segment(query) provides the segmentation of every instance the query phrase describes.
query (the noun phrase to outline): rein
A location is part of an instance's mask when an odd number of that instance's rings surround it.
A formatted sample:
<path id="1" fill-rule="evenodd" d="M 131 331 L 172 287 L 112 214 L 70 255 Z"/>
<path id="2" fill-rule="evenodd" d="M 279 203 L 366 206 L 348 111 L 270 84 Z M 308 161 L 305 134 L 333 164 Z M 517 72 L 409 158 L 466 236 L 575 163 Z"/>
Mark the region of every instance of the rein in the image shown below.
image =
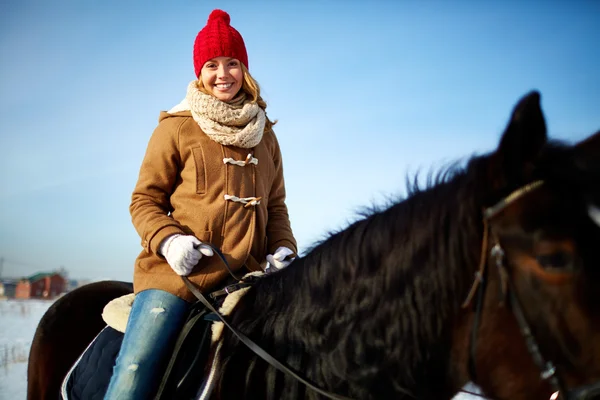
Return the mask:
<path id="1" fill-rule="evenodd" d="M 251 350 L 265 361 L 280 371 L 292 377 L 305 385 L 314 391 L 328 398 L 336 400 L 351 400 L 351 399 L 328 392 L 319 388 L 303 378 L 273 357 L 244 334 L 231 325 L 223 315 L 217 311 L 201 292 L 197 288 L 186 276 L 182 276 L 183 281 L 189 290 L 201 301 L 203 305 L 213 313 L 231 330 L 233 334 Z"/>
<path id="2" fill-rule="evenodd" d="M 186 286 L 195 297 L 209 310 L 216 315 L 235 336 L 251 350 L 269 364 L 281 372 L 292 377 L 314 391 L 330 399 L 337 400 L 353 400 L 349 398 L 328 392 L 316 386 L 276 359 L 268 353 L 243 333 L 231 325 L 223 315 L 217 310 L 213 306 L 197 287 L 185 276 L 181 276 Z M 236 276 L 233 272 L 221 251 L 211 244 L 209 244 L 225 265 L 230 275 L 239 281 L 243 281 L 243 279 Z"/>
<path id="3" fill-rule="evenodd" d="M 500 284 L 501 305 L 508 298 L 509 305 L 518 324 L 522 336 L 525 341 L 528 351 L 539 370 L 541 379 L 548 382 L 554 392 L 549 400 L 580 400 L 591 399 L 600 394 L 600 382 L 568 390 L 558 375 L 557 369 L 553 362 L 544 358 L 540 351 L 539 346 L 532 332 L 522 307 L 511 285 L 507 268 L 504 262 L 505 258 L 505 253 L 499 242 L 498 238 L 494 237 L 494 244 L 490 251 L 490 259 L 494 261 L 500 277 Z M 481 319 L 488 272 L 486 255 L 490 231 L 489 222 L 498 214 L 510 205 L 527 194 L 541 186 L 544 181 L 535 181 L 518 189 L 491 207 L 484 209 L 483 216 L 484 230 L 479 268 L 475 275 L 475 279 L 468 295 L 462 306 L 464 308 L 468 307 L 477 292 L 477 300 L 475 310 L 475 315 L 470 336 L 469 355 L 469 372 L 472 382 L 476 381 L 475 357 L 476 353 L 477 333 Z"/>

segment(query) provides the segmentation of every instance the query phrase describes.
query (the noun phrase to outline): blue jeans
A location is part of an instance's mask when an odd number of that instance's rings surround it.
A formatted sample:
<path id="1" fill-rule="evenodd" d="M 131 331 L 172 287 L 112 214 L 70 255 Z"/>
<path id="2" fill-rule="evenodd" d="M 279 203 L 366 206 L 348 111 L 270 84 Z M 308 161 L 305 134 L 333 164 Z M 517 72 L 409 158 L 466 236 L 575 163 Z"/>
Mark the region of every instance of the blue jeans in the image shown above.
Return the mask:
<path id="1" fill-rule="evenodd" d="M 184 324 L 191 304 L 176 296 L 162 290 L 150 289 L 141 292 L 136 295 L 133 303 L 122 343 L 105 398 L 110 400 L 143 399 L 152 398 L 158 388 L 178 334 Z"/>

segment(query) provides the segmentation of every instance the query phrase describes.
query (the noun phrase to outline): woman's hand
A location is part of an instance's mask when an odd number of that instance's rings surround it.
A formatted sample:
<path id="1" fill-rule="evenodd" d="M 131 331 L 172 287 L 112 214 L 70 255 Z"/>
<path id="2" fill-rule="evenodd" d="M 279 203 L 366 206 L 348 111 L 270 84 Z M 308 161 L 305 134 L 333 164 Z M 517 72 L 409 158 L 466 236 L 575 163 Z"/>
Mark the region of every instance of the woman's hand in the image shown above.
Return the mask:
<path id="1" fill-rule="evenodd" d="M 289 257 L 291 255 L 295 253 L 292 250 L 286 247 L 282 246 L 277 249 L 274 254 L 270 254 L 266 256 L 266 260 L 267 260 L 269 264 L 266 269 L 267 272 L 273 272 L 280 269 L 286 268 L 294 259 Z"/>
<path id="2" fill-rule="evenodd" d="M 203 243 L 193 235 L 186 235 L 176 234 L 166 238 L 159 248 L 159 253 L 163 255 L 170 266 L 178 275 L 183 276 L 189 275 L 202 257 L 203 256 L 211 256 L 214 254 L 212 248 L 208 245 Z"/>

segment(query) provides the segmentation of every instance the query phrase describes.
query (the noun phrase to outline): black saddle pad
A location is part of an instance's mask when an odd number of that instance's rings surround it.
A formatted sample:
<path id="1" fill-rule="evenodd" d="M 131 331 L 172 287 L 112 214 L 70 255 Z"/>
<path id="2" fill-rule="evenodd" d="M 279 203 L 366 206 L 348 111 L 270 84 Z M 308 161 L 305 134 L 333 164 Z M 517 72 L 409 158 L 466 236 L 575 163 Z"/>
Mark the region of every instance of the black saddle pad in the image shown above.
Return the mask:
<path id="1" fill-rule="evenodd" d="M 203 379 L 210 348 L 211 334 L 210 326 L 214 318 L 202 306 L 196 305 L 192 310 L 175 344 L 172 356 L 166 368 L 156 399 L 191 399 L 196 398 L 197 392 Z M 124 334 L 112 328 L 107 326 L 98 335 L 85 351 L 64 381 L 62 389 L 62 398 L 70 400 L 102 400 L 107 390 L 115 362 L 121 346 Z"/>
<path id="2" fill-rule="evenodd" d="M 63 398 L 71 400 L 102 400 L 107 390 L 112 373 L 113 367 L 123 339 L 124 334 L 108 326 L 100 332 L 100 333 L 85 351 L 76 365 L 72 370 L 63 387 Z"/>

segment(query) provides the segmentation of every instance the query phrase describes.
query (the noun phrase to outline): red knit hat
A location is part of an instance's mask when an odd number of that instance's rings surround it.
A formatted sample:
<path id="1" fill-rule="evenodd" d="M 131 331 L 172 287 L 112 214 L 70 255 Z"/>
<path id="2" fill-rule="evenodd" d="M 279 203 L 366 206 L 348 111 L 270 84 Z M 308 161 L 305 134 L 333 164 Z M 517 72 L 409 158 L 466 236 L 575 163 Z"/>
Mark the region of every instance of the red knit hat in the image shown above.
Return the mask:
<path id="1" fill-rule="evenodd" d="M 230 16 L 224 11 L 215 8 L 210 14 L 206 25 L 198 34 L 195 41 L 193 57 L 196 76 L 199 77 L 201 69 L 205 62 L 213 58 L 220 56 L 238 58 L 248 69 L 248 57 L 243 39 L 239 32 L 230 25 Z"/>

